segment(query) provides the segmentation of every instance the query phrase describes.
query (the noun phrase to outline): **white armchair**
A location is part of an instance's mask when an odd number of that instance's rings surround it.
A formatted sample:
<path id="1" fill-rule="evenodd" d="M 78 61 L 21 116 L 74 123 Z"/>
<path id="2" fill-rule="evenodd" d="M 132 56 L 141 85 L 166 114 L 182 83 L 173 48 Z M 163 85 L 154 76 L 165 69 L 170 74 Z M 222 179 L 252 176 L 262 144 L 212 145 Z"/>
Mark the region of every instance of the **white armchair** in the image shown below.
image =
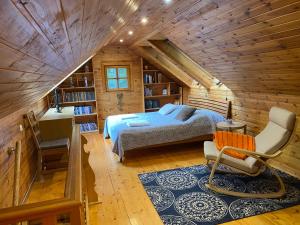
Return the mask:
<path id="1" fill-rule="evenodd" d="M 278 157 L 282 153 L 282 149 L 287 145 L 293 133 L 296 122 L 296 115 L 290 111 L 276 107 L 272 107 L 269 114 L 269 122 L 262 132 L 255 137 L 256 147 L 256 151 L 254 152 L 229 146 L 225 146 L 220 152 L 215 146 L 214 142 L 208 141 L 204 142 L 204 153 L 208 166 L 211 161 L 215 161 L 213 165 L 207 186 L 210 189 L 220 193 L 241 197 L 266 198 L 276 198 L 285 194 L 285 186 L 281 179 L 276 172 L 276 171 L 271 168 L 267 161 L 267 159 Z M 263 194 L 259 194 L 243 193 L 226 190 L 215 186 L 212 182 L 214 175 L 219 164 L 223 164 L 230 167 L 239 172 L 252 176 L 256 176 L 260 174 L 264 166 L 268 167 L 273 173 L 278 180 L 280 185 L 280 188 L 278 192 Z M 234 149 L 235 151 L 243 153 L 250 157 L 243 160 L 235 158 L 225 154 L 223 152 L 229 149 Z"/>

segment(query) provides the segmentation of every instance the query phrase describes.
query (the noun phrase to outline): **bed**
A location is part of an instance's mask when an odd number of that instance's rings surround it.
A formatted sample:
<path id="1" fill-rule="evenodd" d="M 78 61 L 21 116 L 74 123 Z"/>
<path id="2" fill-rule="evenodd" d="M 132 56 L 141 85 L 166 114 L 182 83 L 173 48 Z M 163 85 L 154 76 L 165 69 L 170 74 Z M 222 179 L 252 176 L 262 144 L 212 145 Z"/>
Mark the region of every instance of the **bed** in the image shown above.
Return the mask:
<path id="1" fill-rule="evenodd" d="M 176 117 L 176 111 L 178 115 L 179 108 L 184 106 L 175 106 L 176 109 L 169 113 L 165 114 L 158 112 L 141 113 L 117 115 L 109 116 L 105 121 L 104 130 L 103 134 L 105 138 L 110 138 L 113 144 L 113 152 L 117 154 L 121 160 L 124 158 L 125 152 L 130 150 L 148 147 L 159 146 L 183 142 L 210 140 L 215 129 L 215 123 L 226 120 L 223 114 L 207 109 L 198 109 L 191 114 L 186 120 L 179 120 Z M 135 123 L 137 121 L 147 121 L 147 124 L 143 124 L 142 126 L 136 126 L 130 127 L 131 123 Z"/>

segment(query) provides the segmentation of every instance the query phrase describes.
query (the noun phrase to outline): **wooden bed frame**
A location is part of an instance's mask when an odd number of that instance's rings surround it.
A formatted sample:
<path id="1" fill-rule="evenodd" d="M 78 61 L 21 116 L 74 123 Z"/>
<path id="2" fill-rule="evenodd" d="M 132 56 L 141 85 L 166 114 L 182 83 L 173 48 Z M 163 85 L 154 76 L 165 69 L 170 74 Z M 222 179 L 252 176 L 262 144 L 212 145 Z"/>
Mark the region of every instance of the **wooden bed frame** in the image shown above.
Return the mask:
<path id="1" fill-rule="evenodd" d="M 216 99 L 211 99 L 200 96 L 188 96 L 188 101 L 186 104 L 190 106 L 194 107 L 198 109 L 202 108 L 212 110 L 219 113 L 225 117 L 226 118 L 231 118 L 232 112 L 232 105 L 231 101 L 228 101 Z M 180 141 L 170 142 L 160 144 L 150 145 L 143 147 L 128 150 L 130 151 L 134 151 L 144 149 L 153 148 L 157 148 L 167 146 L 180 144 L 197 142 L 208 141 L 213 139 L 213 134 L 206 134 L 208 135 L 203 135 L 188 139 Z M 126 152 L 125 150 L 123 158 L 127 157 L 126 156 Z M 122 162 L 122 158 L 120 158 L 120 162 Z"/>

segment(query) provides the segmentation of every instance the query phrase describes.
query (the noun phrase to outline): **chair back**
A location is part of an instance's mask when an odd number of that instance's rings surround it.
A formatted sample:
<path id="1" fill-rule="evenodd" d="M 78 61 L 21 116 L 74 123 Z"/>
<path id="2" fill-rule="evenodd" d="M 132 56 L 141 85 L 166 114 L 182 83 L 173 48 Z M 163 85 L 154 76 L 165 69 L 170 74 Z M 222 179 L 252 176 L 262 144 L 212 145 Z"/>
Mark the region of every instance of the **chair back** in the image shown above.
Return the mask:
<path id="1" fill-rule="evenodd" d="M 40 133 L 39 124 L 33 111 L 31 111 L 27 113 L 26 116 L 28 120 L 30 127 L 31 130 L 34 138 L 34 142 L 35 142 L 37 148 L 40 149 L 41 136 Z"/>
<path id="2" fill-rule="evenodd" d="M 277 107 L 272 107 L 269 113 L 269 121 L 267 125 L 262 132 L 255 137 L 256 145 L 257 152 L 268 154 L 273 154 L 281 149 L 285 145 L 287 144 L 294 130 L 296 122 L 296 114 L 285 109 Z"/>

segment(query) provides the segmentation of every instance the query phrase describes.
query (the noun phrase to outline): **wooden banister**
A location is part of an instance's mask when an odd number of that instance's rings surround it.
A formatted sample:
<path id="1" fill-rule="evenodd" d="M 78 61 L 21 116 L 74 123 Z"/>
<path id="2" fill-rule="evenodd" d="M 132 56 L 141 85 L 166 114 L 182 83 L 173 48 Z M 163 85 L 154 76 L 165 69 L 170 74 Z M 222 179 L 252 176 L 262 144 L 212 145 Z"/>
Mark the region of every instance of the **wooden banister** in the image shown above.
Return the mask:
<path id="1" fill-rule="evenodd" d="M 23 221 L 31 220 L 40 219 L 49 215 L 60 215 L 64 213 L 68 213 L 72 211 L 73 208 L 77 208 L 82 205 L 80 202 L 68 199 L 58 199 L 52 200 L 42 202 L 27 204 L 19 206 L 1 209 L 0 212 L 0 225 L 8 224 L 13 223 L 17 223 Z"/>
<path id="2" fill-rule="evenodd" d="M 17 141 L 16 143 L 15 152 L 15 158 L 14 173 L 13 194 L 13 206 L 17 206 L 19 205 L 19 201 L 20 183 L 20 174 L 21 156 L 21 141 Z"/>
<path id="3" fill-rule="evenodd" d="M 71 150 L 69 156 L 69 161 L 72 163 L 69 163 L 66 183 L 65 190 L 65 197 L 67 198 L 76 200 L 82 202 L 82 178 L 81 180 L 82 174 L 82 170 L 81 149 L 81 142 L 80 129 L 79 125 L 74 125 L 73 132 L 72 130 Z"/>
<path id="4" fill-rule="evenodd" d="M 83 225 L 86 221 L 84 215 L 84 206 L 82 188 L 82 179 L 83 175 L 82 172 L 81 149 L 81 142 L 80 129 L 79 125 L 74 125 L 73 127 L 68 170 L 67 175 L 65 190 L 65 197 L 60 199 L 50 200 L 42 202 L 27 204 L 8 208 L 0 209 L 0 225 L 14 224 L 25 221 L 39 220 L 44 225 L 57 225 L 57 218 L 63 214 L 68 214 L 70 217 L 70 224 L 75 225 Z"/>

